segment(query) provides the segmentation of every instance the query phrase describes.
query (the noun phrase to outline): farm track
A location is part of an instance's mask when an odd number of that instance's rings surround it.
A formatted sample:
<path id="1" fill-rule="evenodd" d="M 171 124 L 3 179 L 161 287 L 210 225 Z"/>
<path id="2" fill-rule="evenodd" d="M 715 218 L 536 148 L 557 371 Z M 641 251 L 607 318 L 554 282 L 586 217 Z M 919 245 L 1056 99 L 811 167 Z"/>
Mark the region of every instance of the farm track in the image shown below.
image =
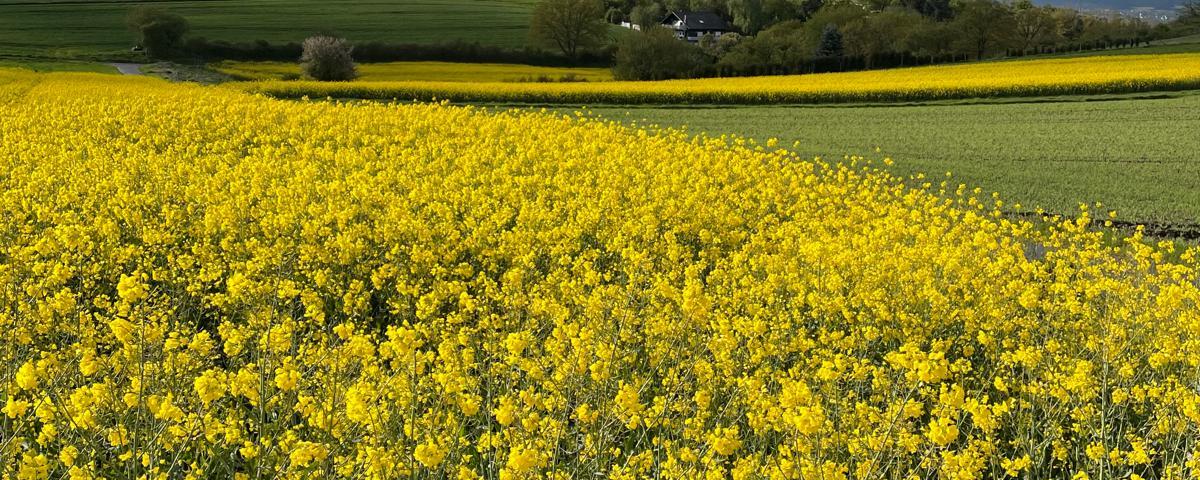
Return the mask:
<path id="1" fill-rule="evenodd" d="M 141 70 L 142 65 L 133 63 L 111 63 L 111 65 L 117 69 L 120 74 L 127 75 L 143 75 L 143 72 Z"/>

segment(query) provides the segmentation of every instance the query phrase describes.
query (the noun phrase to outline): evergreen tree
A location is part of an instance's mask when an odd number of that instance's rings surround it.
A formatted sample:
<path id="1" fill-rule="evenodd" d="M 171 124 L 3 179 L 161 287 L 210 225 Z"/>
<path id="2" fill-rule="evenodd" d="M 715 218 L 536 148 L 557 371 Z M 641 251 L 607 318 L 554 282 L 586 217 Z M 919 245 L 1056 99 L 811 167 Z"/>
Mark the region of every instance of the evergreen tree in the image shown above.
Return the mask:
<path id="1" fill-rule="evenodd" d="M 837 26 L 831 23 L 826 25 L 822 32 L 819 45 L 816 53 L 818 57 L 839 57 L 843 55 L 844 51 L 843 37 Z"/>

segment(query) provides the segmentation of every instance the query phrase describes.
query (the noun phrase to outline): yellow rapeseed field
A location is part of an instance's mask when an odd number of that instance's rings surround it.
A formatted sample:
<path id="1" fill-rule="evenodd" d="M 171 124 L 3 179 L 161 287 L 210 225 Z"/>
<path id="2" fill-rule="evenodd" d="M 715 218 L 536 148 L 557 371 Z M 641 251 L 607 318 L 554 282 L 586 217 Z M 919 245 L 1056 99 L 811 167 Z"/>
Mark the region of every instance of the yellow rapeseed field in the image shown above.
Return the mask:
<path id="1" fill-rule="evenodd" d="M 518 102 L 562 104 L 759 104 L 928 100 L 1008 96 L 1034 96 L 1121 93 L 1200 88 L 1200 53 L 1179 54 L 1093 56 L 1089 57 L 988 62 L 856 72 L 764 77 L 719 78 L 649 82 L 548 83 L 374 82 L 367 83 L 267 82 L 240 84 L 238 88 L 285 98 L 319 97 L 418 100 L 442 99 L 466 102 Z"/>
<path id="2" fill-rule="evenodd" d="M 1002 201 L 948 182 L 914 190 L 855 156 L 835 164 L 737 140 L 641 131 L 588 119 L 448 106 L 280 101 L 219 88 L 89 74 L 38 75 L 6 70 L 0 76 L 0 466 L 3 479 L 178 478 L 668 478 L 753 479 L 1196 478 L 1200 470 L 1200 319 L 1197 251 L 1147 243 L 1140 234 L 1109 242 L 1096 206 L 1038 225 L 1001 215 Z"/>

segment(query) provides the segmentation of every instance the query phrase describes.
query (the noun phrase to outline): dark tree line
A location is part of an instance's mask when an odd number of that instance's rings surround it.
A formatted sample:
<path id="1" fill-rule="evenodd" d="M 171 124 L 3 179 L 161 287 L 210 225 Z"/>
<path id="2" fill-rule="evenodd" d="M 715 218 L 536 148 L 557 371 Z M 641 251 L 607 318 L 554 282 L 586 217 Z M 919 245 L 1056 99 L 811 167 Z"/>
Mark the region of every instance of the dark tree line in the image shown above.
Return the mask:
<path id="1" fill-rule="evenodd" d="M 1192 32 L 1200 31 L 1200 0 L 1191 0 L 1184 3 L 1180 8 L 1180 14 L 1176 24 L 1182 29 Z"/>
<path id="2" fill-rule="evenodd" d="M 613 66 L 618 77 L 631 79 L 818 72 L 926 64 L 984 58 L 1132 46 L 1154 39 L 1200 32 L 1200 0 L 1187 0 L 1177 21 L 1154 27 L 1136 20 L 1085 15 L 1070 9 L 1034 5 L 1028 0 L 1007 3 L 996 0 L 869 0 L 825 4 L 825 0 L 543 0 L 536 6 L 530 28 L 531 41 L 542 48 L 511 49 L 461 42 L 426 45 L 367 43 L 353 45 L 354 59 L 363 62 L 422 60 L 513 63 L 561 66 L 570 65 Z M 267 60 L 296 60 L 303 51 L 298 43 L 272 44 L 265 41 L 234 43 L 186 37 L 189 23 L 182 17 L 159 8 L 141 7 L 132 10 L 127 20 L 142 46 L 151 58 Z M 687 44 L 655 29 L 668 10 L 710 10 L 729 18 L 739 31 L 718 37 L 704 36 L 698 44 Z M 643 32 L 625 31 L 613 35 L 611 23 L 628 21 L 643 27 Z"/>
<path id="3" fill-rule="evenodd" d="M 709 9 L 729 17 L 742 33 L 723 35 L 720 39 L 704 38 L 696 48 L 706 54 L 707 61 L 681 70 L 709 75 L 733 75 L 817 72 L 927 64 L 998 57 L 1134 46 L 1171 33 L 1182 34 L 1179 26 L 1195 18 L 1200 24 L 1200 0 L 1192 0 L 1176 25 L 1153 27 L 1139 20 L 1086 15 L 1070 9 L 1034 5 L 1030 0 L 1020 0 L 1010 3 L 991 0 L 872 0 L 821 4 L 821 0 L 640 0 L 609 0 L 609 18 L 625 18 L 648 29 L 657 25 L 660 13 L 669 9 Z M 650 35 L 642 34 L 643 43 L 655 40 Z"/>

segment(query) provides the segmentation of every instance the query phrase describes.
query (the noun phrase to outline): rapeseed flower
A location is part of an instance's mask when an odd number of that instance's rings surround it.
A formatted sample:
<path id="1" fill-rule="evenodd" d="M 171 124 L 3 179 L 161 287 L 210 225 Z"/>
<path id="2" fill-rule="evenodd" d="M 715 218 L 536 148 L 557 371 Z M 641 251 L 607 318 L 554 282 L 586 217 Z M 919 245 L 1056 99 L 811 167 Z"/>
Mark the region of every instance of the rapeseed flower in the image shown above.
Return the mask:
<path id="1" fill-rule="evenodd" d="M 1200 53 L 1178 53 L 1174 54 L 1120 55 L 957 64 L 856 72 L 755 77 L 626 82 L 529 83 L 421 81 L 343 82 L 269 81 L 230 84 L 233 88 L 285 98 L 346 98 L 442 100 L 461 102 L 515 102 L 565 104 L 758 104 L 933 100 L 938 99 L 1119 93 L 1191 89 L 1200 85 L 1200 75 L 1195 73 L 1200 62 Z M 767 141 L 766 148 L 776 148 L 777 142 Z"/>

